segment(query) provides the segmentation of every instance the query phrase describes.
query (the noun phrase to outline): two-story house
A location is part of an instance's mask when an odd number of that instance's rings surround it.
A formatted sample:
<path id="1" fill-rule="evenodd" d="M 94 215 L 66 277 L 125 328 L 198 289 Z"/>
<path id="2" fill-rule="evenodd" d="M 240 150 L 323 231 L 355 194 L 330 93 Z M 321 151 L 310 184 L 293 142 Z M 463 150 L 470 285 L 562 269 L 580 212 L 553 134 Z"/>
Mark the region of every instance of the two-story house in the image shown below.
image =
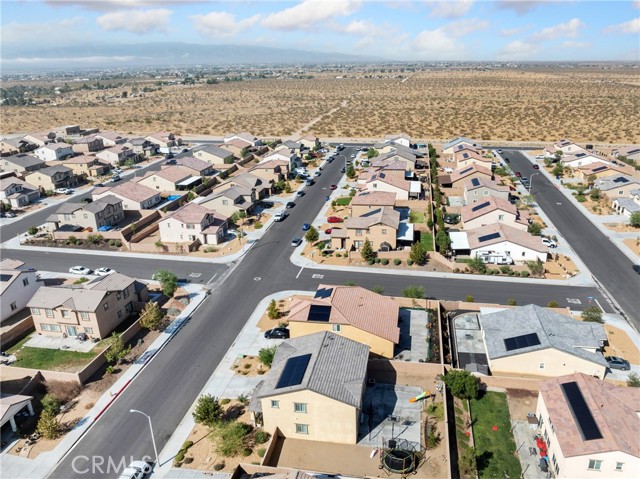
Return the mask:
<path id="1" fill-rule="evenodd" d="M 128 139 L 127 137 L 116 132 L 110 131 L 102 131 L 94 135 L 103 141 L 103 145 L 107 148 L 114 147 L 114 146 L 126 143 Z"/>
<path id="2" fill-rule="evenodd" d="M 201 183 L 201 177 L 194 175 L 191 169 L 179 166 L 170 166 L 161 168 L 158 172 L 149 172 L 143 177 L 137 181 L 137 183 L 162 192 L 171 192 L 188 189 Z"/>
<path id="3" fill-rule="evenodd" d="M 230 187 L 226 184 L 213 190 L 211 194 L 199 200 L 199 204 L 210 210 L 213 210 L 227 217 L 231 217 L 236 213 L 243 212 L 249 215 L 253 210 L 257 200 L 255 190 L 244 186 L 238 185 Z"/>
<path id="4" fill-rule="evenodd" d="M 40 197 L 40 192 L 37 187 L 17 178 L 12 176 L 6 178 L 0 179 L 0 201 L 8 204 L 13 208 L 18 208 L 23 207 L 33 202 L 37 201 Z"/>
<path id="5" fill-rule="evenodd" d="M 478 141 L 463 137 L 458 137 L 446 143 L 442 146 L 442 151 L 443 155 L 454 155 L 456 147 L 461 146 L 467 146 L 475 148 L 477 150 L 483 150 L 482 145 Z"/>
<path id="6" fill-rule="evenodd" d="M 95 232 L 104 227 L 112 227 L 116 225 L 124 219 L 123 206 L 122 200 L 113 195 L 108 195 L 88 204 L 80 203 L 64 203 L 57 209 L 55 213 L 47 218 L 47 222 L 51 224 L 56 231 L 63 225 L 71 225 L 75 227 L 90 228 Z"/>
<path id="7" fill-rule="evenodd" d="M 173 133 L 167 132 L 159 132 L 147 136 L 145 139 L 150 142 L 154 144 L 159 148 L 170 148 L 176 146 L 182 145 L 182 140 L 176 137 Z"/>
<path id="8" fill-rule="evenodd" d="M 38 148 L 34 152 L 35 156 L 42 160 L 46 162 L 53 161 L 61 160 L 74 155 L 72 145 L 66 143 L 59 142 L 55 143 L 50 143 Z"/>
<path id="9" fill-rule="evenodd" d="M 153 156 L 158 153 L 158 146 L 144 138 L 133 138 L 124 143 L 124 145 L 131 149 L 135 154 L 148 158 Z"/>
<path id="10" fill-rule="evenodd" d="M 193 151 L 193 156 L 196 158 L 217 166 L 233 164 L 237 159 L 232 152 L 229 151 L 214 145 L 208 145 Z"/>
<path id="11" fill-rule="evenodd" d="M 75 139 L 72 146 L 74 152 L 78 154 L 84 154 L 97 152 L 103 150 L 105 147 L 102 139 L 94 135 L 87 136 Z"/>
<path id="12" fill-rule="evenodd" d="M 491 169 L 475 164 L 473 164 L 464 168 L 456 170 L 451 173 L 439 174 L 437 179 L 440 186 L 456 188 L 464 186 L 465 182 L 475 178 L 481 178 L 483 177 L 488 180 L 494 180 L 494 176 Z"/>
<path id="13" fill-rule="evenodd" d="M 400 227 L 400 213 L 392 208 L 388 207 L 383 207 L 368 212 L 360 216 L 347 218 L 340 227 L 332 228 L 331 235 L 331 245 L 333 249 L 359 250 L 367 239 L 371 242 L 372 247 L 374 251 L 388 251 L 396 249 L 398 232 Z"/>
<path id="14" fill-rule="evenodd" d="M 39 146 L 34 143 L 23 137 L 5 138 L 0 141 L 0 151 L 3 156 L 12 155 L 16 154 L 29 152 L 34 150 Z"/>
<path id="15" fill-rule="evenodd" d="M 248 132 L 240 132 L 242 133 L 233 134 L 222 139 L 226 143 L 230 142 L 234 140 L 238 140 L 244 142 L 247 147 L 253 147 L 262 145 L 262 142 L 256 137 L 252 134 Z"/>
<path id="16" fill-rule="evenodd" d="M 197 241 L 201 244 L 206 245 L 216 245 L 224 241 L 228 226 L 228 218 L 199 204 L 194 203 L 190 203 L 181 207 L 177 210 L 169 214 L 159 222 L 159 226 L 160 238 L 163 243 L 193 243 Z"/>
<path id="17" fill-rule="evenodd" d="M 466 181 L 464 184 L 464 194 L 465 204 L 475 203 L 483 200 L 490 196 L 493 196 L 501 198 L 505 200 L 509 200 L 510 191 L 508 186 L 499 185 L 498 183 L 489 179 L 485 176 L 480 176 Z"/>
<path id="18" fill-rule="evenodd" d="M 395 206 L 396 198 L 396 193 L 384 191 L 364 191 L 355 195 L 350 202 L 350 216 L 355 217 L 361 216 L 374 210 L 386 207 L 392 208 Z"/>
<path id="19" fill-rule="evenodd" d="M 122 201 L 123 210 L 130 211 L 136 211 L 146 209 L 150 209 L 162 202 L 162 197 L 159 191 L 150 188 L 140 184 L 134 186 L 130 183 L 122 183 L 112 187 L 103 187 L 95 188 L 92 192 L 92 198 L 95 202 L 109 195 L 114 196 Z"/>
<path id="20" fill-rule="evenodd" d="M 271 160 L 262 161 L 249 169 L 250 173 L 263 179 L 272 184 L 277 183 L 288 178 L 289 174 L 289 160 L 283 160 L 273 159 Z"/>
<path id="21" fill-rule="evenodd" d="M 21 261 L 4 258 L 0 263 L 0 324 L 26 307 L 28 303 L 38 289 L 42 284 L 38 279 L 36 269 L 28 267 Z"/>
<path id="22" fill-rule="evenodd" d="M 382 170 L 371 175 L 364 185 L 364 188 L 368 191 L 383 191 L 395 193 L 397 200 L 408 200 L 410 196 L 415 197 L 420 193 L 420 182 L 414 182 L 399 178 L 396 175 L 387 173 L 383 170 Z M 417 192 L 412 186 L 417 183 Z"/>
<path id="23" fill-rule="evenodd" d="M 18 176 L 22 176 L 47 167 L 46 162 L 32 155 L 24 153 L 20 153 L 9 157 L 3 157 L 0 161 L 1 170 L 15 173 Z"/>
<path id="24" fill-rule="evenodd" d="M 521 215 L 515 206 L 508 201 L 498 197 L 490 196 L 480 202 L 472 203 L 465 206 L 461 209 L 461 217 L 464 230 L 479 228 L 483 226 L 498 223 L 502 223 L 515 228 L 526 231 L 528 228 L 528 222 L 524 215 Z"/>
<path id="25" fill-rule="evenodd" d="M 87 178 L 98 178 L 96 177 L 107 175 L 111 169 L 111 164 L 102 161 L 95 156 L 79 155 L 60 161 L 60 163 L 72 169 L 73 174 Z"/>
<path id="26" fill-rule="evenodd" d="M 246 172 L 229 178 L 225 184 L 233 186 L 243 186 L 250 189 L 255 190 L 256 199 L 259 200 L 264 198 L 271 193 L 271 184 L 265 180 L 251 173 Z"/>
<path id="27" fill-rule="evenodd" d="M 280 144 L 274 151 L 270 152 L 263 157 L 263 161 L 274 160 L 281 160 L 286 161 L 289 165 L 289 172 L 291 172 L 297 167 L 301 165 L 301 160 L 296 151 Z"/>
<path id="28" fill-rule="evenodd" d="M 191 170 L 192 174 L 198 176 L 212 176 L 216 171 L 212 164 L 206 161 L 202 160 L 192 157 L 183 157 L 176 159 L 176 165 Z"/>
<path id="29" fill-rule="evenodd" d="M 128 160 L 136 161 L 138 159 L 138 155 L 133 150 L 133 149 L 123 144 L 119 144 L 103 150 L 96 154 L 96 158 L 106 162 L 114 166 L 122 165 Z"/>
<path id="30" fill-rule="evenodd" d="M 59 188 L 67 188 L 76 186 L 78 182 L 78 178 L 73 173 L 72 169 L 63 165 L 55 165 L 57 166 L 46 167 L 25 175 L 25 181 L 28 183 L 37 187 L 42 191 L 54 191 Z"/>
<path id="31" fill-rule="evenodd" d="M 115 272 L 105 276 L 98 277 L 89 282 L 79 285 L 43 286 L 38 289 L 27 305 L 31 310 L 36 332 L 48 336 L 73 337 L 83 333 L 91 338 L 104 339 L 123 321 L 135 311 L 142 309 L 143 303 L 148 301 L 148 292 L 146 284 L 119 273 Z"/>

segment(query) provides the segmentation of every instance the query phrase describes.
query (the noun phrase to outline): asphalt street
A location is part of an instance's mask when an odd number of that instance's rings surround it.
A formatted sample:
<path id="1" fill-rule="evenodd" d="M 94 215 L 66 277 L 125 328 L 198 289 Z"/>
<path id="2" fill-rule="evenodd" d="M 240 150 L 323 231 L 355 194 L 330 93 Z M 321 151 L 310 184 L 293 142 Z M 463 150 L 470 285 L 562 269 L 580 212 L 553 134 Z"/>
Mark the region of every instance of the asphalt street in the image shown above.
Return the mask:
<path id="1" fill-rule="evenodd" d="M 512 170 L 521 172 L 522 176 L 529 177 L 532 187 L 531 193 L 535 196 L 537 202 L 590 271 L 605 288 L 635 325 L 636 329 L 640 329 L 640 276 L 632 270 L 633 263 L 569 200 L 565 197 L 547 177 L 534 169 L 531 162 L 517 150 L 504 150 L 503 156 L 509 158 Z"/>

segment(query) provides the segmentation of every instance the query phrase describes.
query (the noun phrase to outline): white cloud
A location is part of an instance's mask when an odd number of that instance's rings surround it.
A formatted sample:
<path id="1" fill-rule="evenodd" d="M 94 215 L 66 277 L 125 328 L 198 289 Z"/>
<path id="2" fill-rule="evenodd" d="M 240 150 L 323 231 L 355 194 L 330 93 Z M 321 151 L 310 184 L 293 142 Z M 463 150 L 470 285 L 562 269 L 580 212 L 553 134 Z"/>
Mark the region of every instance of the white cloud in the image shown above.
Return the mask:
<path id="1" fill-rule="evenodd" d="M 562 47 L 567 48 L 572 48 L 581 49 L 589 47 L 592 43 L 588 42 L 570 41 L 566 41 L 562 43 Z"/>
<path id="2" fill-rule="evenodd" d="M 167 9 L 154 9 L 152 10 L 126 10 L 109 13 L 99 16 L 96 20 L 98 25 L 105 31 L 126 31 L 138 34 L 144 34 L 156 31 L 163 32 L 167 31 L 172 11 Z"/>
<path id="3" fill-rule="evenodd" d="M 433 30 L 425 30 L 419 33 L 412 43 L 413 49 L 421 53 L 425 53 L 434 55 L 439 58 L 448 58 L 452 59 L 463 47 L 458 43 L 441 28 Z"/>
<path id="4" fill-rule="evenodd" d="M 75 6 L 82 7 L 93 10 L 104 11 L 117 9 L 150 7 L 153 6 L 167 6 L 171 5 L 175 6 L 176 1 L 166 0 L 45 0 L 46 3 L 52 6 Z M 188 3 L 202 3 L 206 0 L 181 0 L 179 3 L 183 4 Z"/>
<path id="5" fill-rule="evenodd" d="M 503 9 L 512 10 L 519 15 L 523 15 L 536 8 L 537 6 L 550 3 L 552 0 L 500 0 L 496 2 L 496 7 Z"/>
<path id="6" fill-rule="evenodd" d="M 610 33 L 626 33 L 624 34 L 633 33 L 640 33 L 640 18 L 635 18 L 635 19 L 619 24 L 610 26 L 604 29 L 605 32 Z"/>
<path id="7" fill-rule="evenodd" d="M 329 28 L 334 31 L 342 33 L 360 35 L 371 35 L 375 32 L 376 28 L 374 24 L 368 21 L 362 20 L 354 20 L 349 23 L 345 25 L 335 23 L 330 25 L 329 24 Z"/>
<path id="8" fill-rule="evenodd" d="M 346 0 L 338 1 L 316 0 L 304 0 L 297 5 L 269 15 L 261 23 L 263 27 L 279 30 L 305 30 L 315 25 L 337 17 L 342 17 L 350 15 L 359 9 L 362 3 L 362 0 Z"/>
<path id="9" fill-rule="evenodd" d="M 539 52 L 539 48 L 537 45 L 517 40 L 506 45 L 500 52 L 497 57 L 500 60 L 530 60 Z"/>
<path id="10" fill-rule="evenodd" d="M 453 18 L 458 18 L 464 16 L 471 8 L 474 3 L 474 0 L 452 0 L 448 1 L 439 1 L 430 3 L 431 9 L 430 16 L 450 19 Z"/>
<path id="11" fill-rule="evenodd" d="M 519 33 L 523 32 L 527 27 L 514 27 L 516 28 L 506 29 L 501 29 L 500 32 L 501 36 L 512 36 Z"/>
<path id="12" fill-rule="evenodd" d="M 189 17 L 193 24 L 195 29 L 201 33 L 210 37 L 231 37 L 238 34 L 257 23 L 260 17 L 259 15 L 255 15 L 249 18 L 237 21 L 235 15 L 225 12 L 210 12 L 209 14 L 203 15 L 194 15 Z"/>
<path id="13" fill-rule="evenodd" d="M 543 29 L 532 36 L 533 40 L 547 40 L 559 38 L 575 38 L 578 36 L 581 29 L 585 28 L 585 24 L 577 18 L 573 18 L 567 22 Z"/>
<path id="14" fill-rule="evenodd" d="M 480 30 L 486 30 L 489 26 L 489 22 L 485 20 L 473 19 L 464 19 L 450 23 L 442 28 L 449 34 L 452 36 L 457 37 L 465 36 L 475 31 Z"/>
<path id="15" fill-rule="evenodd" d="M 22 23 L 12 22 L 4 26 L 0 27 L 0 40 L 5 48 L 17 47 L 18 48 L 36 46 L 43 49 L 42 39 L 46 39 L 46 46 L 51 47 L 56 47 L 73 45 L 79 42 L 86 42 L 88 34 L 76 30 L 84 21 L 82 17 L 74 17 L 57 21 L 38 23 Z M 7 53 L 6 49 L 3 54 Z M 33 34 L 37 31 L 37 35 Z"/>

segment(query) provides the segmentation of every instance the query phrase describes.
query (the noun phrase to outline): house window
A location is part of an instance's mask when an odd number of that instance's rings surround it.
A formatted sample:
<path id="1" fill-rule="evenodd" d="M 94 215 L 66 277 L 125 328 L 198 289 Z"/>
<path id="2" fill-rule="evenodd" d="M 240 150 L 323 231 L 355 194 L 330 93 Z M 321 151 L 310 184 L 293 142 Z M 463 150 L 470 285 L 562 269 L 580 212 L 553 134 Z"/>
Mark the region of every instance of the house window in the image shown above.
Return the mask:
<path id="1" fill-rule="evenodd" d="M 69 311 L 67 310 L 62 310 L 61 313 L 63 318 L 69 318 L 70 314 L 69 316 Z"/>
<path id="2" fill-rule="evenodd" d="M 119 310 L 117 313 L 118 320 L 119 319 L 123 318 L 122 317 L 122 311 Z"/>
<path id="3" fill-rule="evenodd" d="M 22 280 L 23 286 L 28 286 L 29 284 L 29 279 L 27 278 L 25 278 Z"/>
<path id="4" fill-rule="evenodd" d="M 123 295 L 124 300 L 125 299 L 128 298 L 130 294 L 128 289 L 126 289 L 122 291 Z"/>
<path id="5" fill-rule="evenodd" d="M 222 200 L 222 204 L 224 205 L 228 205 L 228 200 Z"/>
<path id="6" fill-rule="evenodd" d="M 119 291 L 116 295 L 117 302 L 118 301 L 120 301 L 121 297 L 121 295 Z"/>
<path id="7" fill-rule="evenodd" d="M 15 311 L 17 309 L 17 305 L 15 301 L 11 303 L 10 302 L 11 311 Z"/>
<path id="8" fill-rule="evenodd" d="M 132 303 L 130 302 L 125 305 L 125 311 L 126 309 L 127 313 L 130 313 L 132 310 Z"/>
<path id="9" fill-rule="evenodd" d="M 104 305 L 104 309 L 106 312 L 109 308 L 109 307 L 108 303 L 105 303 Z"/>
<path id="10" fill-rule="evenodd" d="M 88 215 L 87 214 L 83 214 L 83 218 L 86 219 L 88 219 Z"/>
<path id="11" fill-rule="evenodd" d="M 504 219 L 504 215 L 499 215 L 498 217 L 498 221 L 503 221 Z"/>
<path id="12" fill-rule="evenodd" d="M 298 434 L 309 434 L 308 427 L 308 425 L 306 424 L 295 424 L 295 432 Z"/>
<path id="13" fill-rule="evenodd" d="M 381 233 L 382 235 L 386 235 L 387 234 L 387 230 L 386 229 L 382 229 Z"/>
<path id="14" fill-rule="evenodd" d="M 295 403 L 294 401 L 294 412 L 299 413 L 307 413 L 307 404 L 305 403 Z"/>
<path id="15" fill-rule="evenodd" d="M 376 188 L 377 188 L 378 185 L 375 183 L 373 183 L 373 187 Z"/>
<path id="16" fill-rule="evenodd" d="M 279 401 L 277 400 L 271 400 L 271 408 L 275 408 L 279 409 Z"/>
<path id="17" fill-rule="evenodd" d="M 188 229 L 195 229 L 195 225 L 191 224 L 187 224 L 186 227 Z"/>
<path id="18" fill-rule="evenodd" d="M 616 471 L 623 471 L 623 469 L 624 463 L 620 462 L 616 462 L 615 472 Z"/>
<path id="19" fill-rule="evenodd" d="M 93 334 L 93 328 L 89 327 L 85 327 L 84 330 L 85 333 L 88 334 Z"/>
<path id="20" fill-rule="evenodd" d="M 335 324 L 333 325 L 332 326 L 332 331 L 335 332 L 341 332 L 341 325 L 339 324 Z"/>
<path id="21" fill-rule="evenodd" d="M 81 314 L 80 315 L 82 320 L 87 321 L 90 319 L 89 314 L 88 312 L 83 311 L 79 313 Z"/>
<path id="22" fill-rule="evenodd" d="M 542 362 L 540 363 L 539 364 L 539 369 L 543 369 L 545 368 L 545 364 L 546 363 Z"/>
<path id="23" fill-rule="evenodd" d="M 53 311 L 54 310 L 46 308 L 48 309 L 45 309 L 45 313 L 47 317 L 51 318 L 55 315 L 53 315 Z"/>
<path id="24" fill-rule="evenodd" d="M 40 308 L 31 308 L 32 315 L 40 315 L 41 313 Z"/>
<path id="25" fill-rule="evenodd" d="M 600 460 L 596 460 L 590 459 L 588 465 L 588 470 L 597 470 L 597 471 L 601 470 L 602 461 Z"/>
<path id="26" fill-rule="evenodd" d="M 362 236 L 362 229 L 356 229 L 356 236 Z"/>
<path id="27" fill-rule="evenodd" d="M 60 325 L 54 324 L 47 324 L 43 323 L 42 325 L 41 323 L 41 329 L 44 331 L 55 332 L 59 332 L 62 330 L 61 329 Z"/>

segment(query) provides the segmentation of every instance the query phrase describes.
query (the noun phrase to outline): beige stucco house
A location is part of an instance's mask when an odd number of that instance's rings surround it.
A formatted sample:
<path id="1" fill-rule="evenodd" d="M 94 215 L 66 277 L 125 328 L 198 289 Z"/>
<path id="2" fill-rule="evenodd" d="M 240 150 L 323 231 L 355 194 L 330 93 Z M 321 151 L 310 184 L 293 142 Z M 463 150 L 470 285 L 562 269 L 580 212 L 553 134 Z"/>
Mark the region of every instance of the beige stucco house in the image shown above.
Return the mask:
<path id="1" fill-rule="evenodd" d="M 468 180 L 464 183 L 464 197 L 466 205 L 480 201 L 481 201 L 491 196 L 500 198 L 508 202 L 510 191 L 509 186 L 500 185 L 496 182 L 484 176 L 479 177 Z"/>
<path id="2" fill-rule="evenodd" d="M 102 131 L 95 134 L 96 137 L 102 139 L 104 147 L 107 148 L 113 147 L 117 145 L 126 143 L 128 139 L 127 137 L 123 135 L 113 131 Z"/>
<path id="3" fill-rule="evenodd" d="M 262 199 L 271 194 L 271 184 L 269 181 L 265 180 L 260 177 L 249 172 L 246 172 L 230 177 L 221 187 L 225 185 L 236 186 L 241 186 L 255 191 L 255 196 L 257 200 Z"/>
<path id="4" fill-rule="evenodd" d="M 540 433 L 547 446 L 549 468 L 557 479 L 624 478 L 640 478 L 640 396 L 636 388 L 618 386 L 583 373 L 575 373 L 541 382 L 537 404 L 536 413 Z"/>
<path id="5" fill-rule="evenodd" d="M 173 166 L 166 166 L 155 172 L 149 172 L 137 182 L 140 184 L 155 190 L 162 192 L 171 192 L 188 189 L 192 186 L 199 184 L 202 180 L 200 176 L 194 175 L 191 169 L 175 165 Z"/>
<path id="6" fill-rule="evenodd" d="M 24 137 L 16 137 L 12 138 L 5 138 L 0 141 L 0 151 L 2 156 L 11 155 L 28 152 L 34 150 L 39 146 L 34 143 L 28 140 Z"/>
<path id="7" fill-rule="evenodd" d="M 381 357 L 394 358 L 394 346 L 399 343 L 400 330 L 398 326 L 399 308 L 398 303 L 389 298 L 360 287 L 351 286 L 319 285 L 315 296 L 309 299 L 303 298 L 296 299 L 290 306 L 290 312 L 287 318 L 291 337 L 294 338 L 322 331 L 332 332 L 367 345 L 371 353 Z"/>
<path id="8" fill-rule="evenodd" d="M 79 138 L 78 138 L 73 141 L 72 148 L 75 153 L 80 154 L 84 154 L 98 152 L 104 149 L 104 144 L 102 139 L 94 135 L 91 135 Z"/>
<path id="9" fill-rule="evenodd" d="M 471 147 L 477 150 L 482 151 L 482 145 L 478 141 L 463 137 L 458 137 L 446 143 L 442 147 L 442 151 L 443 155 L 453 155 L 456 150 L 462 149 L 466 147 Z"/>
<path id="10" fill-rule="evenodd" d="M 73 174 L 73 170 L 67 166 L 61 165 L 56 165 L 39 169 L 34 172 L 25 175 L 25 181 L 28 183 L 37 187 L 42 191 L 54 191 L 58 188 L 66 188 L 76 186 L 78 182 L 77 176 Z"/>
<path id="11" fill-rule="evenodd" d="M 584 149 L 570 140 L 566 139 L 562 139 L 552 145 L 545 147 L 543 151 L 544 156 L 549 157 L 554 157 L 557 151 L 561 151 L 563 155 L 571 155 L 582 152 L 587 152 Z"/>
<path id="12" fill-rule="evenodd" d="M 505 199 L 493 196 L 489 196 L 482 201 L 466 205 L 461 210 L 461 218 L 464 230 L 469 230 L 479 228 L 483 226 L 498 223 L 502 223 L 515 228 L 525 231 L 528 229 L 528 222 L 515 206 Z"/>
<path id="13" fill-rule="evenodd" d="M 201 244 L 207 245 L 216 245 L 224 241 L 228 225 L 228 218 L 199 204 L 193 203 L 188 203 L 177 210 L 169 214 L 159 222 L 159 226 L 160 238 L 163 243 L 187 243 L 191 244 L 197 241 Z"/>
<path id="14" fill-rule="evenodd" d="M 213 175 L 216 170 L 212 164 L 203 160 L 198 159 L 194 157 L 182 157 L 176 159 L 176 165 L 191 170 L 193 175 L 202 176 L 209 176 Z"/>
<path id="15" fill-rule="evenodd" d="M 534 305 L 528 305 L 480 315 L 479 320 L 490 370 L 493 375 L 516 376 L 540 376 L 553 377 L 580 372 L 604 379 L 608 364 L 601 352 L 607 339 L 603 324 L 579 321 L 551 310 Z"/>
<path id="16" fill-rule="evenodd" d="M 363 399 L 369 352 L 368 346 L 330 332 L 319 332 L 283 341 L 277 350 L 271 368 L 253 392 L 249 408 L 255 423 L 263 425 L 265 431 L 272 434 L 278 429 L 287 438 L 347 444 L 355 444 Z"/>
<path id="17" fill-rule="evenodd" d="M 80 155 L 65 159 L 60 161 L 61 164 L 70 168 L 75 175 L 87 178 L 96 178 L 108 174 L 111 169 L 111 164 L 102 161 L 95 156 L 90 156 Z"/>
<path id="18" fill-rule="evenodd" d="M 31 311 L 36 332 L 44 335 L 61 337 L 76 336 L 84 332 L 89 338 L 105 339 L 124 320 L 133 312 L 142 309 L 144 302 L 148 301 L 147 285 L 120 273 L 115 272 L 108 275 L 99 277 L 81 285 L 41 286 L 27 304 Z"/>
<path id="19" fill-rule="evenodd" d="M 24 262 L 7 258 L 3 258 L 0 262 L 0 324 L 12 316 L 25 308 L 37 290 L 44 283 L 38 280 L 38 272 L 33 268 L 26 266 Z"/>
<path id="20" fill-rule="evenodd" d="M 133 149 L 123 144 L 118 144 L 97 153 L 96 157 L 114 166 L 117 166 L 122 164 L 128 160 L 136 161 L 138 159 L 138 155 L 133 150 Z"/>
<path id="21" fill-rule="evenodd" d="M 256 146 L 260 145 L 262 142 L 254 135 L 249 132 L 242 132 L 240 133 L 232 134 L 228 136 L 223 138 L 224 143 L 228 143 L 234 141 L 239 141 L 243 142 L 245 147 Z"/>
<path id="22" fill-rule="evenodd" d="M 287 178 L 289 174 L 289 160 L 282 160 L 274 159 L 263 161 L 254 166 L 249 169 L 249 172 L 269 182 L 276 183 Z"/>
<path id="23" fill-rule="evenodd" d="M 474 149 L 470 148 L 464 148 L 464 149 L 456 151 L 453 156 L 453 162 L 455 166 L 454 169 L 462 169 L 475 164 L 490 169 L 494 161 L 492 157 L 485 157 Z"/>
<path id="24" fill-rule="evenodd" d="M 385 207 L 393 208 L 395 206 L 396 198 L 396 193 L 384 191 L 364 191 L 353 196 L 349 206 L 350 206 L 350 216 L 354 217 L 361 216 L 371 211 Z"/>
<path id="25" fill-rule="evenodd" d="M 209 210 L 213 210 L 227 217 L 231 217 L 233 214 L 241 211 L 246 213 L 247 215 L 251 213 L 257 200 L 255 190 L 241 185 L 231 186 L 226 184 L 214 189 L 212 193 L 204 198 L 198 199 L 200 204 Z"/>
<path id="26" fill-rule="evenodd" d="M 386 174 L 382 171 L 371 176 L 369 180 L 364 184 L 364 188 L 368 191 L 382 191 L 396 193 L 396 200 L 408 200 L 411 192 L 411 182 L 391 174 Z"/>
<path id="27" fill-rule="evenodd" d="M 4 178 L 0 179 L 0 202 L 8 204 L 13 208 L 18 208 L 23 207 L 33 202 L 37 201 L 40 197 L 40 192 L 38 188 L 14 176 Z"/>
<path id="28" fill-rule="evenodd" d="M 176 137 L 173 133 L 167 132 L 159 132 L 146 136 L 144 139 L 154 144 L 159 148 L 170 148 L 176 146 L 182 145 L 182 140 Z"/>
<path id="29" fill-rule="evenodd" d="M 0 160 L 0 167 L 2 171 L 12 172 L 19 176 L 23 176 L 43 168 L 47 167 L 46 162 L 32 155 L 24 153 L 20 153 L 7 157 L 2 157 Z"/>
<path id="30" fill-rule="evenodd" d="M 493 180 L 493 175 L 490 169 L 477 164 L 473 164 L 464 168 L 456 170 L 449 174 L 444 174 L 438 175 L 438 181 L 441 186 L 446 187 L 464 187 L 465 182 L 475 178 L 479 179 L 484 178 L 487 180 Z"/>
<path id="31" fill-rule="evenodd" d="M 129 184 L 124 182 L 113 187 L 103 187 L 95 188 L 92 192 L 92 200 L 98 201 L 107 196 L 114 196 L 122 201 L 123 210 L 134 211 L 145 209 L 150 209 L 159 204 L 162 200 L 161 194 L 156 190 L 152 189 L 140 184 L 136 184 L 134 188 Z"/>
<path id="32" fill-rule="evenodd" d="M 202 160 L 214 165 L 218 165 L 233 164 L 237 159 L 232 152 L 226 150 L 214 145 L 208 145 L 193 151 L 193 156 L 198 159 Z"/>
<path id="33" fill-rule="evenodd" d="M 628 175 L 620 174 L 616 174 L 597 179 L 594 184 L 594 187 L 599 189 L 606 197 L 612 200 L 616 198 L 629 197 L 631 191 L 640 188 L 640 179 Z"/>
<path id="34" fill-rule="evenodd" d="M 398 231 L 400 227 L 400 213 L 392 208 L 388 207 L 383 207 L 368 212 L 361 216 L 347 218 L 344 223 L 332 229 L 331 236 L 331 245 L 333 249 L 359 250 L 363 245 L 366 238 L 370 241 L 374 251 L 388 251 L 396 249 Z"/>
<path id="35" fill-rule="evenodd" d="M 47 222 L 52 226 L 54 230 L 58 230 L 62 225 L 68 225 L 85 228 L 91 228 L 94 232 L 98 231 L 100 227 L 107 226 L 114 226 L 124 219 L 123 204 L 122 200 L 113 195 L 107 195 L 89 204 L 68 202 L 63 204 L 51 215 L 47 218 Z"/>

